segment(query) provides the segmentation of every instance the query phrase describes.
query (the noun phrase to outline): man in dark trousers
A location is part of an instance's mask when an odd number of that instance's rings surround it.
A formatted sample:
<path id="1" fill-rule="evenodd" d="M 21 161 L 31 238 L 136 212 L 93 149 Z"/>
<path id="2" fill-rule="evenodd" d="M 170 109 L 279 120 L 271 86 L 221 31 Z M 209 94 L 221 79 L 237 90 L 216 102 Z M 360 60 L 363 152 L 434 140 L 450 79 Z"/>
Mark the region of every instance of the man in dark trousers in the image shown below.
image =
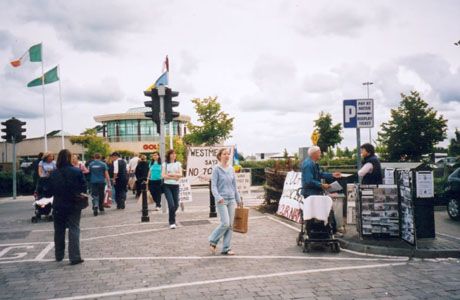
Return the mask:
<path id="1" fill-rule="evenodd" d="M 375 149 L 373 145 L 367 143 L 360 146 L 361 155 L 363 159 L 363 164 L 362 168 L 358 172 L 358 176 L 362 179 L 361 183 L 366 185 L 375 184 L 382 184 L 383 180 L 382 171 L 380 162 L 375 154 Z"/>
<path id="2" fill-rule="evenodd" d="M 120 155 L 116 152 L 112 153 L 114 169 L 114 178 L 115 194 L 117 205 L 117 209 L 125 209 L 125 205 L 127 190 L 127 184 L 128 180 L 127 167 L 126 161 L 120 158 Z"/>
<path id="3" fill-rule="evenodd" d="M 111 186 L 108 171 L 108 166 L 101 160 L 101 156 L 98 152 L 94 154 L 94 159 L 89 165 L 89 169 L 91 188 L 91 193 L 93 200 L 93 212 L 94 216 L 98 216 L 98 211 L 103 212 L 105 207 L 103 206 L 105 194 L 105 183 L 107 183 L 107 188 L 111 191 Z"/>

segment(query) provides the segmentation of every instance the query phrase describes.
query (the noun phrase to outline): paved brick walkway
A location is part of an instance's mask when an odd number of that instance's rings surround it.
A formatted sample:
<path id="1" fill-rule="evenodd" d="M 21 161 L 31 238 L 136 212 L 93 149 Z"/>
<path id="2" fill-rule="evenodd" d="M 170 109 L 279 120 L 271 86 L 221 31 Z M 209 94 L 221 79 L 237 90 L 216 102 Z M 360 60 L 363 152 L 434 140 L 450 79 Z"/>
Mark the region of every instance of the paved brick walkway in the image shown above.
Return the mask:
<path id="1" fill-rule="evenodd" d="M 304 254 L 295 244 L 297 229 L 279 221 L 276 217 L 261 214 L 251 209 L 249 234 L 234 234 L 233 249 L 239 254 L 235 257 L 211 256 L 208 252 L 207 236 L 218 223 L 217 219 L 209 219 L 205 192 L 194 191 L 194 202 L 187 205 L 185 211 L 178 213 L 178 227 L 175 231 L 168 228 L 167 215 L 160 212 L 151 212 L 151 223 L 140 223 L 140 209 L 130 194 L 126 211 L 110 209 L 103 215 L 94 218 L 89 210 L 85 210 L 81 222 L 81 248 L 85 263 L 75 266 L 69 266 L 68 261 L 54 262 L 52 243 L 52 223 L 31 224 L 32 206 L 27 200 L 10 201 L 0 200 L 0 299 L 51 299 L 55 298 L 84 299 L 102 298 L 107 299 L 367 299 L 372 298 L 395 299 L 460 299 L 460 261 L 455 259 L 429 260 L 367 256 L 343 251 L 339 254 L 325 253 L 320 251 Z"/>

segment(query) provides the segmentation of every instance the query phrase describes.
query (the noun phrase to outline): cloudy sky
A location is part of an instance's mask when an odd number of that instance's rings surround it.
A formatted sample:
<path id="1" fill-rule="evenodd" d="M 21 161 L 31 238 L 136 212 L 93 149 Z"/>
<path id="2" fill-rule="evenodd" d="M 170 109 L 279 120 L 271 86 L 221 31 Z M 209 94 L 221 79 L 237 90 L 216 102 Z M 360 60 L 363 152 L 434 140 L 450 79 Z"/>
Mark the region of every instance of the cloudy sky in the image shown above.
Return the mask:
<path id="1" fill-rule="evenodd" d="M 40 75 L 40 63 L 26 63 L 23 67 L 14 69 L 8 63 L 36 43 L 43 42 L 45 70 L 60 64 L 66 131 L 76 134 L 96 124 L 93 115 L 123 112 L 130 108 L 144 105 L 143 90 L 159 76 L 165 55 L 170 57 L 170 87 L 180 92 L 180 112 L 197 120 L 190 99 L 217 95 L 224 110 L 235 117 L 233 137 L 228 143 L 237 144 L 240 151 L 246 154 L 258 152 L 277 152 L 285 148 L 292 152 L 309 144 L 314 120 L 321 111 L 331 112 L 335 122 L 342 122 L 342 99 L 364 98 L 367 94 L 362 82 L 373 81 L 369 94 L 375 99 L 376 125 L 388 119 L 390 109 L 398 105 L 400 94 L 415 89 L 449 120 L 449 137 L 460 124 L 460 48 L 452 44 L 460 39 L 460 1 L 452 0 L 381 1 L 357 0 L 341 1 L 221 0 L 197 1 L 14 1 L 0 0 L 0 56 L 4 66 L 0 68 L 0 120 L 15 116 L 27 121 L 27 133 L 29 137 L 42 135 L 43 129 L 41 87 L 26 89 L 26 83 Z M 45 86 L 48 130 L 60 128 L 58 87 L 56 83 Z M 343 146 L 354 146 L 355 130 L 345 128 Z M 364 140 L 368 139 L 367 128 L 362 134 Z M 377 125 L 372 134 L 374 138 L 378 130 Z"/>

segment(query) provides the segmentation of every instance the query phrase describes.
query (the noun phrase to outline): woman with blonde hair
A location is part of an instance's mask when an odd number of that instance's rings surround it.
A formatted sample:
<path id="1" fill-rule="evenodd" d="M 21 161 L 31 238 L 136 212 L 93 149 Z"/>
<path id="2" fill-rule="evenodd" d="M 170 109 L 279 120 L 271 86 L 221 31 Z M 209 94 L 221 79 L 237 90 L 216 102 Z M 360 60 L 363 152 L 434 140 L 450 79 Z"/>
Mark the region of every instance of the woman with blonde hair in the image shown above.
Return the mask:
<path id="1" fill-rule="evenodd" d="M 215 255 L 218 242 L 223 236 L 223 246 L 221 254 L 226 255 L 235 255 L 235 252 L 231 250 L 231 243 L 233 228 L 232 228 L 234 219 L 236 203 L 240 206 L 242 205 L 241 198 L 237 189 L 235 173 L 230 163 L 230 152 L 228 148 L 223 148 L 218 151 L 217 157 L 219 164 L 213 168 L 211 183 L 211 190 L 216 202 L 217 210 L 220 216 L 221 223 L 211 234 L 208 239 L 209 240 L 211 253 Z"/>

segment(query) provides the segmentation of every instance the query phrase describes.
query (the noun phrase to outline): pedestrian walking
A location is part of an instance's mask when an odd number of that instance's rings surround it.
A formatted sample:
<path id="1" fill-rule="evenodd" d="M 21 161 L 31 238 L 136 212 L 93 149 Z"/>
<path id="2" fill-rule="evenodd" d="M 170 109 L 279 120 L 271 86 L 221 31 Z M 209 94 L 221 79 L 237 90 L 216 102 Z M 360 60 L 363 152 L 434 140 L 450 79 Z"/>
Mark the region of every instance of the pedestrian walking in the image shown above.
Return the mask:
<path id="1" fill-rule="evenodd" d="M 92 203 L 93 212 L 94 216 L 97 216 L 99 211 L 104 212 L 105 185 L 107 182 L 107 188 L 111 190 L 111 183 L 108 172 L 108 166 L 101 160 L 101 156 L 99 153 L 95 153 L 92 161 L 89 165 L 90 183 L 91 187 Z"/>
<path id="2" fill-rule="evenodd" d="M 141 195 L 142 189 L 142 183 L 146 184 L 149 170 L 149 164 L 148 164 L 146 155 L 141 154 L 139 157 L 139 162 L 138 162 L 135 170 L 136 184 L 136 198 L 137 198 Z"/>
<path id="3" fill-rule="evenodd" d="M 39 164 L 41 160 L 42 162 L 43 152 L 41 152 L 37 155 L 37 159 L 34 160 L 32 164 L 33 181 L 33 185 L 36 189 L 38 181 L 39 177 Z"/>
<path id="4" fill-rule="evenodd" d="M 176 229 L 176 212 L 179 206 L 179 180 L 182 176 L 182 166 L 180 162 L 176 161 L 177 156 L 175 150 L 169 150 L 166 155 L 165 163 L 163 165 L 162 172 L 162 176 L 164 180 L 163 186 L 168 205 L 169 217 L 169 224 L 171 229 Z"/>
<path id="5" fill-rule="evenodd" d="M 373 184 L 383 184 L 383 179 L 381 165 L 379 160 L 375 154 L 375 149 L 373 145 L 368 143 L 365 143 L 360 147 L 361 155 L 363 159 L 363 164 L 362 168 L 358 172 L 358 176 L 362 179 L 361 183 L 366 185 Z"/>
<path id="6" fill-rule="evenodd" d="M 148 179 L 148 187 L 151 194 L 156 205 L 155 209 L 156 211 L 160 210 L 161 206 L 161 195 L 163 190 L 162 183 L 162 167 L 161 158 L 159 152 L 156 151 L 152 153 L 152 157 L 149 168 Z"/>
<path id="7" fill-rule="evenodd" d="M 73 265 L 81 263 L 84 261 L 81 257 L 80 250 L 80 225 L 81 209 L 76 196 L 86 191 L 86 183 L 82 171 L 72 166 L 71 161 L 71 154 L 69 150 L 64 149 L 59 152 L 57 160 L 57 170 L 52 172 L 50 176 L 50 189 L 51 193 L 54 197 L 53 206 L 54 234 L 55 252 L 55 257 L 56 261 L 62 261 L 64 257 L 65 247 L 65 236 L 66 228 L 69 228 L 69 242 L 68 249 L 70 264 Z"/>
<path id="8" fill-rule="evenodd" d="M 75 167 L 81 170 L 84 175 L 89 175 L 89 170 L 85 165 L 83 162 L 81 162 L 77 154 L 72 154 L 71 164 Z"/>
<path id="9" fill-rule="evenodd" d="M 127 184 L 128 180 L 127 171 L 127 165 L 125 160 L 121 159 L 118 152 L 112 152 L 112 156 L 114 160 L 113 162 L 114 168 L 114 176 L 115 194 L 117 206 L 117 209 L 125 209 L 126 196 L 127 192 Z"/>
<path id="10" fill-rule="evenodd" d="M 38 176 L 39 174 L 38 182 L 36 188 L 36 194 L 38 199 L 45 197 L 50 197 L 49 192 L 49 178 L 52 172 L 56 170 L 56 163 L 54 160 L 54 154 L 50 153 L 51 152 L 47 152 L 43 155 L 42 160 L 38 163 Z"/>
<path id="11" fill-rule="evenodd" d="M 217 157 L 219 164 L 213 168 L 213 171 L 211 181 L 211 191 L 217 202 L 216 205 L 220 218 L 220 224 L 211 234 L 208 239 L 210 244 L 210 249 L 212 254 L 216 253 L 217 244 L 223 236 L 223 241 L 222 254 L 227 255 L 235 255 L 235 252 L 231 248 L 231 242 L 233 230 L 233 225 L 236 205 L 242 206 L 242 202 L 236 185 L 236 179 L 233 167 L 230 164 L 230 152 L 227 148 L 223 148 L 218 151 Z"/>
<path id="12" fill-rule="evenodd" d="M 138 164 L 140 160 L 140 156 L 136 154 L 134 154 L 134 156 L 129 160 L 128 165 L 128 188 L 132 190 L 133 194 L 137 193 L 136 192 L 136 178 L 135 171 Z"/>
<path id="13" fill-rule="evenodd" d="M 110 177 L 111 191 L 112 201 L 114 201 L 116 205 L 117 204 L 116 200 L 116 196 L 114 178 L 114 169 L 113 158 L 114 157 L 110 156 L 106 158 L 106 163 L 108 167 L 109 179 Z"/>

